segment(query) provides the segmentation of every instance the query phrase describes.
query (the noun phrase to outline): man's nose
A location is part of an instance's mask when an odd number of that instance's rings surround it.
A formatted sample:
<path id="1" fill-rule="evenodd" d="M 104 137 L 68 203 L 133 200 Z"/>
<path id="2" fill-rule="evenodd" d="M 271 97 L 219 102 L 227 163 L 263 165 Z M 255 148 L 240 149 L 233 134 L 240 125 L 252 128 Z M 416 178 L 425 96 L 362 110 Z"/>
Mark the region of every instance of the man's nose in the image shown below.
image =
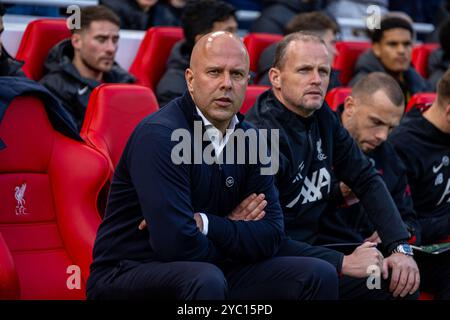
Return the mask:
<path id="1" fill-rule="evenodd" d="M 106 44 L 106 51 L 112 53 L 116 52 L 117 48 L 117 42 L 115 42 L 112 40 L 108 40 Z"/>
<path id="2" fill-rule="evenodd" d="M 405 45 L 399 45 L 397 48 L 398 53 L 399 53 L 403 55 L 405 54 L 407 50 Z"/>
<path id="3" fill-rule="evenodd" d="M 223 74 L 222 81 L 222 87 L 225 89 L 230 89 L 232 86 L 232 81 L 231 76 L 228 72 L 224 72 Z"/>
<path id="4" fill-rule="evenodd" d="M 315 70 L 314 69 L 312 76 L 312 83 L 320 85 L 322 83 L 322 79 L 319 73 L 319 71 Z"/>
<path id="5" fill-rule="evenodd" d="M 379 142 L 383 142 L 386 141 L 388 136 L 389 132 L 388 128 L 384 128 L 379 130 L 376 132 L 376 138 Z"/>

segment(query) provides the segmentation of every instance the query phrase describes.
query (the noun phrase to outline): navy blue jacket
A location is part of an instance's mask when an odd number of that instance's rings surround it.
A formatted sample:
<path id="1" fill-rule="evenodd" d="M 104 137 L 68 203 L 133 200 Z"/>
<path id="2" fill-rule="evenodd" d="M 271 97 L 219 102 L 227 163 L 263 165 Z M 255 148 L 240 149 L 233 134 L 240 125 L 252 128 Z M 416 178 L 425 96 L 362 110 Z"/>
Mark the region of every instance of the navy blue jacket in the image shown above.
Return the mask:
<path id="1" fill-rule="evenodd" d="M 332 198 L 325 214 L 323 214 L 320 223 L 318 243 L 322 243 L 361 242 L 372 234 L 376 230 L 370 220 L 367 213 L 361 204 L 357 203 L 350 206 L 346 206 L 341 192 L 339 186 L 340 181 L 335 180 L 332 190 Z M 394 147 L 387 141 L 372 151 L 366 154 L 370 161 L 375 167 L 377 171 L 381 176 L 395 203 L 411 235 L 416 235 L 416 240 L 416 244 L 420 243 L 420 232 L 417 236 L 415 231 L 418 227 L 417 218 L 414 209 L 406 174 L 406 168 L 395 151 Z M 338 117 L 340 118 L 343 110 L 343 104 L 337 110 Z"/>
<path id="2" fill-rule="evenodd" d="M 30 94 L 38 96 L 39 98 L 43 100 L 49 118 L 54 128 L 68 137 L 81 141 L 76 124 L 66 110 L 54 96 L 54 95 L 43 86 L 34 81 L 24 77 L 12 77 L 6 76 L 0 78 L 0 124 L 7 108 L 13 99 L 19 96 Z M 4 148 L 5 146 L 0 137 L 0 149 Z"/>
<path id="3" fill-rule="evenodd" d="M 360 149 L 345 129 L 341 125 L 337 117 L 325 103 L 321 108 L 308 118 L 299 117 L 282 105 L 274 95 L 272 91 L 268 90 L 260 96 L 255 104 L 246 115 L 246 119 L 261 128 L 274 129 L 280 129 L 280 169 L 276 176 L 276 185 L 280 194 L 280 201 L 284 214 L 287 234 L 297 240 L 313 243 L 317 240 L 319 220 L 327 205 L 332 185 L 332 174 L 352 188 L 366 210 L 382 240 L 387 246 L 390 251 L 398 241 L 408 239 L 408 233 L 402 221 L 399 213 L 384 183 Z"/>
<path id="4" fill-rule="evenodd" d="M 273 183 L 273 176 L 260 174 L 261 164 L 247 164 L 243 165 L 225 164 L 175 164 L 171 161 L 171 152 L 180 141 L 171 141 L 171 136 L 175 129 L 185 129 L 193 136 L 194 120 L 201 121 L 189 94 L 185 93 L 182 97 L 175 99 L 164 108 L 144 119 L 137 127 L 129 140 L 114 174 L 109 196 L 105 217 L 99 229 L 94 249 L 93 273 L 98 266 L 112 265 L 124 259 L 139 261 L 201 261 L 219 263 L 229 259 L 241 261 L 256 261 L 274 256 L 284 236 L 283 216 L 278 200 L 278 195 Z M 244 199 L 253 192 L 264 193 L 268 202 L 265 218 L 258 221 L 232 221 L 226 217 Z M 209 229 L 207 237 L 199 231 L 193 218 L 195 212 L 205 213 L 209 221 Z M 139 231 L 137 227 L 144 217 L 148 223 L 148 231 Z M 242 121 L 236 128 L 246 130 L 252 127 Z"/>
<path id="5" fill-rule="evenodd" d="M 421 111 L 415 108 L 404 116 L 400 124 L 393 132 L 389 138 L 406 166 L 414 207 L 418 215 L 418 220 L 420 227 L 421 236 L 423 244 L 429 244 L 445 238 L 450 234 L 450 135 L 442 132 L 421 115 Z"/>

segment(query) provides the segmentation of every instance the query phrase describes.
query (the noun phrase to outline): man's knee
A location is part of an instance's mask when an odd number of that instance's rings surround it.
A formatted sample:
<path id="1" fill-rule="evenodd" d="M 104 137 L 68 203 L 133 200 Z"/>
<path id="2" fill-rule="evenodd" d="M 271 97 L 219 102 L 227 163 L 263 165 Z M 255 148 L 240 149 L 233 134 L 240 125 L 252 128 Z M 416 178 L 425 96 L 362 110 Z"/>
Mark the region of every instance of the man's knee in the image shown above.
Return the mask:
<path id="1" fill-rule="evenodd" d="M 305 300 L 303 299 L 311 300 L 309 299 L 328 300 L 337 299 L 338 295 L 338 277 L 336 269 L 329 263 L 323 260 L 317 258 L 301 257 L 285 257 L 289 262 L 290 266 L 295 269 L 297 283 L 301 284 L 298 299 Z"/>
<path id="2" fill-rule="evenodd" d="M 313 288 L 312 288 L 316 293 L 316 299 L 323 300 L 338 299 L 338 292 L 339 284 L 338 275 L 335 267 L 329 263 L 321 259 L 315 258 L 309 258 L 308 264 L 311 271 L 311 279 L 310 283 Z"/>

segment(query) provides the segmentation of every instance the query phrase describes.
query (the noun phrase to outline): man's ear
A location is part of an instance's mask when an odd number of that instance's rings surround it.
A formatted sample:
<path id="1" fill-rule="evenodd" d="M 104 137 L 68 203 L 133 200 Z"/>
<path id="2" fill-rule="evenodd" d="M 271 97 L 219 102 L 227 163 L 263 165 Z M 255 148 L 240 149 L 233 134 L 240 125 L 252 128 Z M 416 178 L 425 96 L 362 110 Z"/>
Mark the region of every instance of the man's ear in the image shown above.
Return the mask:
<path id="1" fill-rule="evenodd" d="M 278 89 L 282 88 L 281 87 L 280 71 L 278 68 L 272 67 L 269 71 L 269 79 L 271 83 L 273 88 Z"/>
<path id="2" fill-rule="evenodd" d="M 377 42 L 372 44 L 372 50 L 374 54 L 377 58 L 379 58 L 381 54 L 381 48 L 379 43 Z"/>
<path id="3" fill-rule="evenodd" d="M 188 68 L 187 68 L 185 72 L 185 78 L 187 85 L 188 90 L 192 95 L 193 90 L 193 86 L 194 78 L 192 69 Z"/>
<path id="4" fill-rule="evenodd" d="M 344 107 L 345 113 L 346 115 L 351 117 L 354 113 L 355 111 L 355 104 L 354 97 L 353 97 L 350 95 L 346 97 L 344 101 Z"/>
<path id="5" fill-rule="evenodd" d="M 450 104 L 449 102 L 445 108 L 445 116 L 446 120 L 450 127 Z"/>
<path id="6" fill-rule="evenodd" d="M 79 33 L 73 33 L 71 37 L 71 43 L 74 49 L 76 50 L 81 48 L 81 34 Z"/>

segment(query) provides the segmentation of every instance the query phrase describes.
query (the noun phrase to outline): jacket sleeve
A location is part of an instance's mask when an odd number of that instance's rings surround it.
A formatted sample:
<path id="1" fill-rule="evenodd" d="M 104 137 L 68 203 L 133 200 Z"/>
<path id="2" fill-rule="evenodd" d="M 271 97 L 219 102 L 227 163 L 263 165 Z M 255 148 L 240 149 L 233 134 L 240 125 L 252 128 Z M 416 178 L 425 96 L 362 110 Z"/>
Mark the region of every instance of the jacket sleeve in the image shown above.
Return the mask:
<path id="1" fill-rule="evenodd" d="M 406 171 L 402 164 L 401 164 L 399 172 L 397 174 L 398 178 L 397 183 L 391 193 L 392 197 L 401 216 L 409 231 L 411 236 L 415 236 L 415 244 L 421 244 L 420 229 L 420 225 L 417 218 L 417 215 L 414 209 L 409 185 L 407 179 Z M 401 162 L 401 161 L 398 157 L 394 160 Z"/>
<path id="2" fill-rule="evenodd" d="M 408 233 L 393 200 L 385 184 L 382 179 L 375 170 L 345 128 L 340 125 L 335 115 L 333 113 L 334 123 L 333 127 L 334 147 L 333 159 L 334 170 L 338 178 L 348 185 L 360 200 L 371 221 L 374 225 L 381 239 L 388 251 L 392 250 L 392 245 L 396 242 L 408 240 Z"/>
<path id="3" fill-rule="evenodd" d="M 163 261 L 198 261 L 215 262 L 221 259 L 221 254 L 210 240 L 198 230 L 194 217 L 194 211 L 191 203 L 190 184 L 190 170 L 187 164 L 175 164 L 171 159 L 171 151 L 176 144 L 171 139 L 171 129 L 156 124 L 147 124 L 141 126 L 133 137 L 133 141 L 127 156 L 128 169 L 138 197 L 144 217 L 148 223 L 150 238 L 150 244 L 158 256 Z"/>
<path id="4" fill-rule="evenodd" d="M 430 244 L 446 238 L 450 233 L 450 219 L 446 212 L 441 212 L 443 208 L 434 208 L 433 212 L 429 212 L 426 217 L 417 217 L 415 223 L 417 243 L 418 245 L 423 244 Z M 411 164 L 408 157 L 401 147 L 402 143 L 401 144 L 397 137 L 393 140 L 391 137 L 391 141 L 394 145 L 399 156 L 406 168 L 406 172 L 409 184 L 413 190 L 419 174 L 415 172 L 414 165 Z"/>
<path id="5" fill-rule="evenodd" d="M 215 244 L 232 257 L 242 260 L 255 261 L 270 257 L 274 255 L 278 249 L 281 242 L 284 237 L 284 227 L 282 210 L 278 198 L 278 193 L 274 185 L 274 179 L 273 175 L 262 175 L 260 170 L 269 165 L 265 166 L 259 164 L 246 164 L 247 169 L 245 185 L 243 189 L 242 194 L 246 197 L 252 193 L 263 193 L 268 204 L 265 209 L 266 214 L 263 219 L 256 221 L 234 221 L 225 217 L 221 217 L 208 213 L 209 225 L 208 237 L 212 239 Z"/>

